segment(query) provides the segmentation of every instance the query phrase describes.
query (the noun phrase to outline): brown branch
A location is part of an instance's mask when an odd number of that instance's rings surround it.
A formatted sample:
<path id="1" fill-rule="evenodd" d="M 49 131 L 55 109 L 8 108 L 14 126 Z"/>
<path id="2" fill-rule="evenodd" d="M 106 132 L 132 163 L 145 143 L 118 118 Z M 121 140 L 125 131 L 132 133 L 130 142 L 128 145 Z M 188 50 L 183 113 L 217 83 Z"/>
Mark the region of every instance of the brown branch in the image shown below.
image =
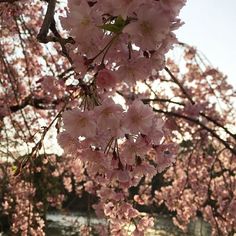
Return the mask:
<path id="1" fill-rule="evenodd" d="M 0 0 L 0 3 L 11 3 L 11 4 L 17 1 L 20 1 L 18 0 Z"/>
<path id="2" fill-rule="evenodd" d="M 183 119 L 194 123 L 200 126 L 207 131 L 214 137 L 217 139 L 228 149 L 235 155 L 236 155 L 236 147 L 232 147 L 229 143 L 220 137 L 219 135 L 215 133 L 216 132 L 201 122 L 199 120 L 185 115 L 171 111 L 166 111 L 159 109 L 157 109 L 153 108 L 154 111 L 160 113 L 165 114 L 169 116 L 173 116 L 178 118 L 182 118 Z"/>
<path id="3" fill-rule="evenodd" d="M 49 0 L 47 9 L 46 14 L 44 18 L 43 23 L 41 27 L 40 31 L 37 37 L 37 38 L 40 42 L 44 43 L 46 38 L 47 38 L 48 33 L 51 25 L 54 19 L 54 13 L 56 5 L 56 0 Z"/>
<path id="4" fill-rule="evenodd" d="M 178 85 L 182 92 L 191 103 L 192 104 L 194 105 L 195 103 L 191 97 L 187 92 L 183 86 L 178 80 L 172 73 L 169 69 L 170 68 L 165 67 L 165 70 L 169 75 L 174 82 Z"/>
<path id="5" fill-rule="evenodd" d="M 61 102 L 65 101 L 67 99 L 65 98 L 54 100 L 50 103 L 46 102 L 44 99 L 40 98 L 35 98 L 30 95 L 24 99 L 21 103 L 17 105 L 11 106 L 9 108 L 11 112 L 16 112 L 20 110 L 25 108 L 25 107 L 29 105 L 37 109 L 53 109 Z"/>
<path id="6" fill-rule="evenodd" d="M 188 100 L 194 105 L 195 103 L 191 97 L 187 92 L 184 87 L 172 73 L 167 67 L 165 67 L 165 71 L 169 74 L 171 78 L 179 87 Z M 234 134 L 231 132 L 225 127 L 217 121 L 207 115 L 203 112 L 200 112 L 200 115 L 213 123 L 217 126 L 221 128 L 235 140 L 236 140 L 236 134 Z"/>
<path id="7" fill-rule="evenodd" d="M 159 109 L 153 108 L 153 111 L 164 114 L 171 116 L 178 117 L 176 118 L 181 118 L 194 123 L 200 126 L 207 131 L 214 137 L 218 139 L 222 144 L 234 154 L 236 155 L 236 147 L 232 147 L 228 142 L 223 139 L 217 134 L 216 135 L 215 131 L 210 128 L 203 123 L 198 120 L 198 119 L 184 115 L 184 114 L 177 113 L 172 111 L 166 111 Z M 127 97 L 120 92 L 118 91 L 116 91 L 117 93 L 127 99 Z M 144 98 L 142 101 L 144 100 L 145 102 Z"/>
<path id="8" fill-rule="evenodd" d="M 208 116 L 204 113 L 202 112 L 200 112 L 201 117 L 202 116 L 213 123 L 217 126 L 221 128 L 228 134 L 236 140 L 236 134 L 231 133 L 228 129 L 219 123 L 219 122 Z"/>
<path id="9" fill-rule="evenodd" d="M 184 103 L 173 101 L 169 99 L 159 98 L 152 98 L 154 99 L 148 98 L 143 98 L 145 99 L 140 99 L 142 100 L 144 104 L 146 104 L 150 102 L 155 102 L 155 101 L 159 102 L 163 102 L 170 103 L 182 106 L 184 106 Z"/>
<path id="10" fill-rule="evenodd" d="M 54 100 L 50 103 L 49 103 L 42 98 L 36 98 L 29 95 L 20 103 L 19 103 L 16 105 L 9 106 L 9 110 L 12 114 L 13 113 L 20 111 L 26 107 L 29 106 L 35 107 L 33 108 L 38 109 L 46 110 L 55 109 L 58 104 L 67 100 L 67 97 L 62 98 L 60 99 Z M 1 115 L 0 118 L 1 121 L 6 115 Z M 1 109 L 1 105 L 0 107 Z"/>
<path id="11" fill-rule="evenodd" d="M 60 43 L 62 49 L 62 53 L 69 61 L 72 65 L 72 60 L 70 57 L 68 52 L 66 48 L 66 44 L 75 44 L 75 42 L 73 38 L 71 37 L 66 38 L 62 38 L 58 31 L 57 32 L 54 16 L 55 8 L 56 4 L 56 0 L 47 0 L 48 4 L 48 5 L 45 17 L 39 33 L 37 36 L 38 41 L 45 44 L 49 42 L 56 42 Z M 50 29 L 53 34 L 54 35 L 47 35 Z"/>

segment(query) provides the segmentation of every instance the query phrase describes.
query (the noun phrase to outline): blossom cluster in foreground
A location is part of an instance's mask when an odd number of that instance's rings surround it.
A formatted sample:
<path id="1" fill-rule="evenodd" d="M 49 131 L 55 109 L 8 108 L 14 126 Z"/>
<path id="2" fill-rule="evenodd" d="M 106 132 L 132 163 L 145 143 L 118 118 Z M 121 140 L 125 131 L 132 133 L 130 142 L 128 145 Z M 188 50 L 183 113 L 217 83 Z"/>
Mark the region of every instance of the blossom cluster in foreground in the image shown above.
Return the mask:
<path id="1" fill-rule="evenodd" d="M 101 201 L 94 207 L 98 215 L 101 211 L 113 224 L 112 232 L 118 234 L 124 222 L 128 222 L 132 219 L 139 217 L 138 212 L 130 205 L 130 210 L 126 202 L 129 187 L 137 185 L 143 176 L 153 177 L 157 172 L 161 172 L 173 163 L 177 149 L 175 144 L 166 142 L 164 120 L 156 115 L 150 106 L 146 105 L 138 98 L 126 99 L 124 106 L 114 102 L 116 93 L 122 95 L 127 94 L 134 89 L 138 82 L 143 82 L 158 74 L 158 71 L 164 68 L 164 56 L 176 40 L 173 30 L 177 29 L 181 24 L 180 20 L 176 18 L 185 0 L 165 1 L 142 0 L 132 1 L 112 1 L 108 0 L 92 1 L 79 1 L 69 0 L 67 17 L 61 19 L 62 25 L 76 41 L 73 47 L 68 48 L 70 58 L 76 73 L 76 78 L 81 89 L 79 106 L 73 106 L 62 114 L 64 130 L 58 137 L 58 141 L 67 155 L 80 159 L 84 165 L 88 176 L 98 188 L 97 192 Z M 136 234 L 142 233 L 149 225 L 148 220 L 141 228 L 141 222 L 145 218 L 139 218 L 140 223 L 136 230 Z M 98 194 L 103 189 L 108 192 L 112 188 L 120 189 L 115 194 Z"/>

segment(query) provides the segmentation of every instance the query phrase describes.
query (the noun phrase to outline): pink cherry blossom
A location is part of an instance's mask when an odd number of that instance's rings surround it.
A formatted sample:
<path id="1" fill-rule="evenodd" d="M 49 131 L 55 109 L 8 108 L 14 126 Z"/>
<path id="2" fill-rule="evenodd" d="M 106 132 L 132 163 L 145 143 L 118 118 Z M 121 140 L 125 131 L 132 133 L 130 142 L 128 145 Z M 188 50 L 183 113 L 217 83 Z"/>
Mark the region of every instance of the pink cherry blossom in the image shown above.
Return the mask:
<path id="1" fill-rule="evenodd" d="M 95 107 L 94 111 L 96 118 L 97 126 L 99 127 L 98 132 L 105 131 L 109 131 L 110 134 L 115 137 L 116 136 L 120 134 L 121 136 L 121 119 L 123 115 L 123 109 L 120 104 L 115 104 L 115 103 L 111 98 L 107 98 L 109 99 L 104 100 L 102 104 L 102 105 Z"/>
<path id="2" fill-rule="evenodd" d="M 125 82 L 130 85 L 132 85 L 136 83 L 136 81 L 143 81 L 150 75 L 152 68 L 149 60 L 143 57 L 137 57 L 139 56 L 135 57 L 131 58 L 133 59 L 122 61 L 119 63 L 119 67 L 117 71 L 117 76 L 119 76 Z"/>
<path id="3" fill-rule="evenodd" d="M 165 9 L 166 11 L 170 11 L 173 16 L 174 14 L 174 16 L 179 14 L 180 9 L 185 5 L 186 1 L 187 0 L 161 0 L 160 3 L 164 10 Z"/>
<path id="4" fill-rule="evenodd" d="M 102 38 L 103 33 L 102 32 L 97 26 L 102 24 L 101 19 L 100 21 L 99 13 L 95 11 L 90 7 L 86 1 L 80 1 L 78 2 L 70 0 L 69 3 L 69 11 L 67 18 L 63 18 L 61 19 L 62 23 L 63 26 L 71 30 L 71 35 L 74 36 L 79 48 L 80 52 L 88 54 L 92 56 L 97 51 L 98 47 L 96 46 L 98 42 L 100 42 Z"/>
<path id="5" fill-rule="evenodd" d="M 122 163 L 125 163 L 129 165 L 134 165 L 136 162 L 136 156 L 142 156 L 147 153 L 148 148 L 147 150 L 147 145 L 139 139 L 138 140 L 134 140 L 134 139 L 130 137 L 121 147 L 122 148 L 121 157 Z"/>
<path id="6" fill-rule="evenodd" d="M 154 114 L 152 110 L 152 108 L 147 105 L 144 105 L 141 101 L 135 100 L 129 108 L 123 120 L 123 125 L 127 130 L 128 131 L 134 134 L 140 133 L 145 134 L 147 134 L 152 124 L 152 120 L 154 116 Z"/>
<path id="7" fill-rule="evenodd" d="M 103 69 L 99 71 L 96 77 L 96 82 L 97 86 L 103 89 L 109 89 L 115 87 L 116 83 L 117 83 L 117 79 L 114 72 L 111 71 L 106 69 Z"/>
<path id="8" fill-rule="evenodd" d="M 166 14 L 159 8 L 158 3 L 152 6 L 148 4 L 143 6 L 137 11 L 137 21 L 131 23 L 127 26 L 125 27 L 124 32 L 129 34 L 132 41 L 138 46 L 145 50 L 153 50 L 157 49 L 158 44 L 165 38 L 169 31 L 170 27 L 170 19 L 167 14 Z"/>
<path id="9" fill-rule="evenodd" d="M 167 144 L 158 146 L 155 148 L 156 154 L 156 159 L 158 172 L 162 172 L 165 168 L 169 167 L 175 160 L 175 156 L 177 152 L 177 145 L 173 143 L 169 144 Z"/>
<path id="10" fill-rule="evenodd" d="M 78 139 L 77 139 L 73 137 L 67 132 L 63 131 L 65 132 L 61 132 L 57 137 L 58 144 L 63 148 L 65 153 L 75 154 L 77 150 L 79 147 L 79 143 Z"/>
<path id="11" fill-rule="evenodd" d="M 164 135 L 163 130 L 162 130 L 164 125 L 164 121 L 160 118 L 156 116 L 155 115 L 152 121 L 152 125 L 149 130 L 149 131 L 145 137 L 145 141 L 148 143 L 151 143 L 155 145 L 159 145 L 161 140 L 162 139 Z"/>
<path id="12" fill-rule="evenodd" d="M 77 109 L 70 111 L 65 111 L 62 116 L 63 118 L 64 126 L 67 132 L 68 132 L 74 137 L 84 136 L 87 137 L 94 137 L 96 134 L 96 124 L 93 120 L 93 114 L 95 114 L 91 111 L 86 111 L 82 112 L 81 110 Z"/>
<path id="13" fill-rule="evenodd" d="M 73 61 L 73 64 L 76 72 L 83 78 L 83 77 L 86 73 L 88 69 L 88 65 L 87 67 L 85 59 L 81 54 L 80 56 L 79 52 L 72 52 L 71 51 L 70 56 Z"/>

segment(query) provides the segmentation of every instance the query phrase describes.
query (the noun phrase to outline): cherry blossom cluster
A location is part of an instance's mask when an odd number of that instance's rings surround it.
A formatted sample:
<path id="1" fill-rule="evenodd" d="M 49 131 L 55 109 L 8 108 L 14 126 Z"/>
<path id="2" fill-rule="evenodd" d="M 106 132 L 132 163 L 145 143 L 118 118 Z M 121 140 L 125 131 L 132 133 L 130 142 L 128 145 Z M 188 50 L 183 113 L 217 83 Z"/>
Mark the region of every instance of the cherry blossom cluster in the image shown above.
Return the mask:
<path id="1" fill-rule="evenodd" d="M 45 234 L 44 230 L 45 224 L 44 220 L 39 212 L 42 206 L 42 202 L 37 202 L 35 205 L 33 200 L 35 194 L 35 190 L 34 186 L 30 183 L 23 180 L 18 180 L 13 177 L 11 172 L 9 175 L 9 183 L 7 187 L 7 193 L 4 197 L 2 204 L 4 214 L 9 215 L 9 218 L 11 218 L 11 227 L 10 229 L 13 234 L 18 234 L 26 236 L 29 235 L 36 236 L 41 235 L 39 236 L 44 236 Z M 8 168 L 9 173 L 11 168 Z"/>
<path id="2" fill-rule="evenodd" d="M 83 179 L 83 174 L 80 163 L 76 165 L 74 161 L 70 160 L 61 162 L 58 157 L 54 155 L 42 155 L 35 164 L 34 169 L 34 175 L 32 175 L 32 171 L 28 167 L 24 169 L 24 173 L 20 176 L 15 177 L 10 164 L 0 162 L 1 166 L 0 170 L 1 190 L 1 205 L 2 209 L 1 214 L 6 215 L 10 226 L 9 232 L 10 234 L 40 236 L 45 235 L 45 226 L 47 223 L 45 216 L 49 207 L 53 209 L 59 209 L 62 207 L 62 203 L 66 201 L 65 190 L 70 191 L 68 181 L 63 183 L 62 179 L 68 178 L 68 175 L 73 175 L 77 195 L 79 196 L 79 188 L 81 188 L 81 182 Z"/>
<path id="3" fill-rule="evenodd" d="M 122 211 L 123 208 L 127 210 L 126 197 L 118 197 L 122 192 L 126 195 L 129 187 L 137 185 L 143 176 L 153 177 L 157 172 L 161 172 L 173 163 L 177 149 L 175 144 L 171 142 L 166 142 L 164 122 L 152 109 L 149 105 L 145 105 L 141 100 L 137 99 L 126 100 L 124 105 L 118 104 L 115 94 L 121 91 L 130 91 L 138 82 L 144 82 L 164 67 L 164 55 L 172 46 L 176 39 L 173 31 L 181 25 L 180 20 L 176 18 L 185 1 L 145 1 L 141 0 L 135 1 L 68 1 L 68 12 L 67 17 L 61 19 L 62 26 L 69 31 L 69 35 L 74 38 L 75 44 L 69 48 L 69 57 L 73 65 L 80 90 L 80 105 L 62 113 L 64 131 L 58 135 L 58 141 L 65 153 L 81 160 L 84 164 L 88 175 L 99 189 L 104 188 L 117 188 L 124 189 L 117 195 L 118 200 L 110 195 L 100 197 L 100 203 L 99 207 L 111 222 L 121 217 L 120 224 L 113 224 L 113 230 L 120 231 L 124 224 L 121 219 L 128 222 L 139 215 L 132 206 L 129 212 Z M 141 223 L 135 228 L 139 232 L 143 232 L 145 228 Z M 68 180 L 64 178 L 64 182 L 68 184 Z M 148 222 L 143 224 L 149 226 Z"/>
<path id="4" fill-rule="evenodd" d="M 230 189 L 230 186 L 235 185 L 235 179 L 227 173 L 224 174 L 225 178 L 219 174 L 222 170 L 217 159 L 211 156 L 195 156 L 193 155 L 185 160 L 178 160 L 175 168 L 171 168 L 165 173 L 165 178 L 172 181 L 171 185 L 162 188 L 158 191 L 155 192 L 155 203 L 160 204 L 165 203 L 169 210 L 174 211 L 177 213 L 173 220 L 175 224 L 183 230 L 187 232 L 187 227 L 191 220 L 193 220 L 196 216 L 201 214 L 205 221 L 210 222 L 212 229 L 212 235 L 227 235 L 235 230 L 236 225 L 235 208 L 235 188 Z M 232 169 L 235 169 L 235 160 L 232 163 Z M 222 168 L 226 167 L 228 161 L 225 161 Z M 189 172 L 185 172 L 186 168 Z"/>
<path id="5" fill-rule="evenodd" d="M 224 146 L 228 144 L 235 146 L 235 134 L 222 125 L 226 122 L 231 125 L 235 123 L 235 106 L 233 99 L 235 92 L 228 83 L 225 76 L 217 70 L 209 66 L 205 67 L 200 67 L 199 61 L 203 62 L 202 56 L 199 59 L 199 52 L 190 47 L 186 47 L 184 54 L 187 71 L 181 77 L 182 68 L 173 61 L 169 60 L 167 66 L 173 73 L 182 87 L 177 89 L 175 88 L 176 82 L 173 82 L 172 90 L 175 96 L 180 98 L 183 91 L 190 95 L 188 98 L 177 100 L 169 98 L 168 110 L 166 104 L 155 106 L 160 110 L 166 109 L 167 113 L 171 115 L 166 123 L 172 131 L 172 138 L 176 137 L 180 142 L 178 156 L 176 159 L 175 165 L 169 168 L 161 175 L 155 176 L 153 180 L 143 181 L 138 193 L 134 199 L 139 205 L 148 205 L 162 211 L 166 211 L 166 207 L 174 214 L 173 220 L 176 225 L 184 231 L 188 231 L 188 224 L 197 217 L 202 218 L 211 225 L 211 235 L 229 235 L 235 233 L 236 227 L 235 201 L 236 191 L 236 182 L 235 173 L 236 169 L 235 160 L 235 153 Z M 206 132 L 213 128 L 221 134 L 219 138 L 212 132 Z M 224 105 L 224 112 L 218 112 L 218 106 Z M 160 80 L 166 81 L 171 86 L 167 76 L 163 76 Z M 213 93 L 212 88 L 219 93 L 216 103 L 215 93 Z M 227 141 L 223 146 L 221 142 L 221 137 Z M 156 95 L 159 91 L 157 85 Z M 174 120 L 172 116 L 176 116 Z M 230 95 L 225 96 L 226 93 Z"/>
<path id="6" fill-rule="evenodd" d="M 74 158 L 79 158 L 84 164 L 88 175 L 93 181 L 87 182 L 85 186 L 86 191 L 97 195 L 100 199 L 99 204 L 94 205 L 95 211 L 99 217 L 105 217 L 109 219 L 111 230 L 115 235 L 119 232 L 123 232 L 125 226 L 134 220 L 138 226 L 135 232 L 140 233 L 150 227 L 149 223 L 143 223 L 147 227 L 141 227 L 143 221 L 149 221 L 149 218 L 140 217 L 140 213 L 129 204 L 130 210 L 126 213 L 124 209 L 128 210 L 126 203 L 128 196 L 128 188 L 138 184 L 140 180 L 144 175 L 152 178 L 158 171 L 161 172 L 173 162 L 176 152 L 176 145 L 172 143 L 170 144 L 161 144 L 164 134 L 162 129 L 164 124 L 163 120 L 157 117 L 151 108 L 136 100 L 129 106 L 128 110 L 124 110 L 121 105 L 116 104 L 110 97 L 100 105 L 91 110 L 81 111 L 80 109 L 76 109 L 64 112 L 62 116 L 63 118 L 65 131 L 58 136 L 58 142 L 63 147 L 66 154 L 70 155 Z M 71 188 L 71 180 L 63 178 L 69 192 Z M 114 193 L 112 189 L 118 187 L 120 190 Z"/>
<path id="7" fill-rule="evenodd" d="M 140 179 L 144 174 L 155 175 L 156 171 L 161 171 L 170 165 L 174 160 L 174 156 L 176 152 L 176 145 L 172 144 L 162 144 L 164 134 L 162 129 L 164 124 L 163 120 L 157 117 L 150 107 L 146 106 L 140 101 L 135 100 L 126 111 L 120 105 L 115 103 L 110 97 L 100 105 L 91 110 L 81 111 L 80 109 L 76 109 L 64 112 L 62 116 L 63 118 L 65 131 L 60 134 L 58 138 L 59 143 L 64 149 L 66 153 L 72 154 L 76 157 L 78 157 L 83 161 L 92 164 L 88 167 L 92 175 L 100 175 L 100 178 L 108 178 L 108 182 L 118 181 L 129 186 L 136 185 Z M 154 164 L 150 164 L 152 159 Z"/>
<path id="8" fill-rule="evenodd" d="M 106 0 L 92 1 L 83 0 L 79 1 L 70 0 L 68 3 L 68 17 L 61 19 L 62 24 L 65 29 L 69 30 L 70 36 L 74 37 L 76 43 L 70 53 L 75 69 L 80 77 L 83 77 L 91 68 L 95 68 L 95 73 L 100 71 L 100 75 L 97 76 L 97 86 L 103 88 L 111 88 L 120 82 L 132 85 L 137 81 L 144 81 L 155 71 L 162 69 L 164 65 L 164 55 L 171 47 L 176 40 L 173 31 L 178 28 L 181 24 L 180 20 L 176 18 L 180 10 L 185 3 L 185 0 L 163 1 L 165 0 L 155 1 L 151 0 L 125 1 L 110 1 Z M 118 74 L 115 80 L 112 74 Z M 105 71 L 101 70 L 106 67 Z"/>
<path id="9" fill-rule="evenodd" d="M 111 180 L 117 180 L 130 186 L 137 184 L 139 179 L 145 174 L 149 173 L 155 174 L 156 170 L 161 171 L 172 163 L 176 148 L 174 144 L 164 144 L 163 121 L 157 117 L 150 107 L 137 100 L 126 104 L 126 109 L 112 100 L 117 88 L 126 85 L 129 89 L 138 81 L 144 81 L 163 67 L 164 55 L 176 40 L 172 31 L 181 25 L 180 20 L 176 18 L 185 1 L 141 1 L 101 1 L 93 2 L 81 1 L 77 2 L 73 1 L 68 1 L 68 18 L 62 18 L 62 24 L 74 38 L 76 43 L 70 52 L 71 58 L 78 78 L 82 96 L 80 107 L 64 112 L 62 116 L 65 130 L 57 139 L 66 152 L 72 153 L 84 161 L 100 167 L 96 173 Z M 154 164 L 146 160 L 152 151 L 156 152 L 155 158 L 151 158 Z"/>

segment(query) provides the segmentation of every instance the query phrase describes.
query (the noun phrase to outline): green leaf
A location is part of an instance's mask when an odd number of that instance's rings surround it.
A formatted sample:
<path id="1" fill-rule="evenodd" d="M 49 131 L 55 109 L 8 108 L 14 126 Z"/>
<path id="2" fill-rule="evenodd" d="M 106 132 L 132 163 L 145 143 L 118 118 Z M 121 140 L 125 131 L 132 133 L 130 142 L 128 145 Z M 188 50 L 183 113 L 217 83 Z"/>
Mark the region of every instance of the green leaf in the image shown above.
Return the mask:
<path id="1" fill-rule="evenodd" d="M 115 33 L 119 33 L 121 31 L 120 28 L 113 24 L 105 24 L 101 26 L 99 26 L 99 27 L 107 31 L 109 31 Z"/>
<path id="2" fill-rule="evenodd" d="M 109 31 L 115 33 L 120 33 L 122 31 L 126 24 L 125 20 L 120 16 L 119 16 L 115 19 L 114 23 L 110 23 L 99 26 L 97 26 L 107 31 Z"/>
<path id="3" fill-rule="evenodd" d="M 115 21 L 115 25 L 123 29 L 126 24 L 125 20 L 120 16 L 118 16 Z"/>

